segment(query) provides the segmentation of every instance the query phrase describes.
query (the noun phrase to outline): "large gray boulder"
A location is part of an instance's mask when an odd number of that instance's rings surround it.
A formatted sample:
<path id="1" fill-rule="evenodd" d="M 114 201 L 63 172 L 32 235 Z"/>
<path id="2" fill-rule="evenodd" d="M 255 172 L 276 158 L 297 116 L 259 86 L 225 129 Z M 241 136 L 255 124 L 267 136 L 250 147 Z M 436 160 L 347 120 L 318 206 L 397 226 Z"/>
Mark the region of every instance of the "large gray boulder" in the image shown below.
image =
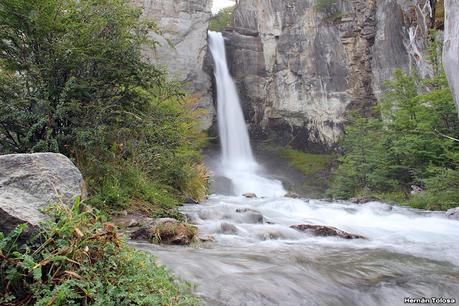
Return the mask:
<path id="1" fill-rule="evenodd" d="M 61 204 L 71 206 L 77 197 L 82 194 L 83 184 L 82 176 L 80 172 L 68 158 L 63 155 L 54 153 L 37 153 L 35 154 L 16 154 L 0 156 L 0 231 L 4 232 L 8 232 L 15 228 L 18 224 L 25 223 L 35 227 L 41 221 L 45 220 L 46 216 L 39 211 L 50 204 Z"/>
<path id="2" fill-rule="evenodd" d="M 443 62 L 448 79 L 453 92 L 459 114 L 459 42 L 459 0 L 445 0 L 445 25 L 444 56 Z"/>

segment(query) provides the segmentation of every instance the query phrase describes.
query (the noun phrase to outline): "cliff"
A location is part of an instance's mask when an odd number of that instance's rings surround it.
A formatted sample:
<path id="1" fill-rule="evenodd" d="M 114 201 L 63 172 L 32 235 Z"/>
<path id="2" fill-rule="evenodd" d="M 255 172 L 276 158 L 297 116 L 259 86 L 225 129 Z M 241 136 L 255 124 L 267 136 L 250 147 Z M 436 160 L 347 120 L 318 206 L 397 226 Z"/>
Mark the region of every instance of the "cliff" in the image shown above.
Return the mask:
<path id="1" fill-rule="evenodd" d="M 207 34 L 209 22 L 211 15 L 211 0 L 133 0 L 135 4 L 143 9 L 143 18 L 156 21 L 162 32 L 161 36 L 151 32 L 152 37 L 160 44 L 154 49 L 147 49 L 144 57 L 153 62 L 165 66 L 172 78 L 185 83 L 185 87 L 197 100 L 197 107 L 206 110 L 202 116 L 202 128 L 207 129 L 212 125 L 214 114 L 213 100 L 211 90 L 212 84 L 209 76 L 204 70 L 204 62 L 207 51 Z"/>
<path id="2" fill-rule="evenodd" d="M 453 91 L 453 95 L 457 104 L 458 114 L 459 112 L 459 0 L 445 0 L 445 10 L 446 14 L 445 25 L 444 58 L 443 60 L 450 85 Z"/>
<path id="3" fill-rule="evenodd" d="M 428 75 L 432 69 L 424 59 L 423 53 L 427 43 L 427 33 L 435 18 L 429 1 L 406 1 L 400 0 L 374 1 L 358 0 L 338 1 L 330 6 L 319 7 L 315 0 L 241 0 L 234 14 L 233 27 L 226 31 L 228 53 L 231 71 L 238 84 L 244 109 L 254 134 L 259 137 L 272 137 L 278 139 L 281 143 L 312 151 L 325 151 L 333 149 L 342 132 L 347 113 L 353 109 L 368 113 L 381 95 L 384 80 L 388 79 L 396 68 L 416 69 L 420 75 Z"/>

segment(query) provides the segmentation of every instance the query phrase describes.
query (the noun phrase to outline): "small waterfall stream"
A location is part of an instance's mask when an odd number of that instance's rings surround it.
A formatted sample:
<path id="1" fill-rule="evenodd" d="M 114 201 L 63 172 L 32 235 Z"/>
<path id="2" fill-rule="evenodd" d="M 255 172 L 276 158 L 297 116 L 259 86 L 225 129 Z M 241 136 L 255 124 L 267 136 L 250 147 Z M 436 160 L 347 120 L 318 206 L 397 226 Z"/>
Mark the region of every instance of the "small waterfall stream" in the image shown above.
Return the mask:
<path id="1" fill-rule="evenodd" d="M 205 203 L 198 205 L 187 205 L 181 210 L 193 224 L 197 224 L 201 235 L 211 237 L 211 241 L 192 247 L 162 246 L 138 243 L 138 247 L 150 251 L 180 276 L 196 284 L 195 292 L 207 305 L 332 305 L 393 306 L 404 305 L 404 298 L 441 297 L 459 299 L 459 222 L 447 219 L 442 212 L 429 212 L 375 202 L 359 205 L 351 203 L 306 199 L 292 199 L 284 197 L 285 192 L 280 181 L 270 178 L 254 158 L 235 85 L 229 73 L 226 61 L 224 40 L 221 34 L 210 32 L 209 37 L 211 50 L 214 58 L 218 95 L 218 116 L 222 152 L 213 172 L 231 179 L 235 195 L 213 194 Z M 299 232 L 289 227 L 296 224 L 329 225 L 364 236 L 369 239 L 347 240 L 335 237 L 317 237 L 309 233 Z M 251 199 L 240 196 L 245 192 L 253 192 L 262 197 Z"/>

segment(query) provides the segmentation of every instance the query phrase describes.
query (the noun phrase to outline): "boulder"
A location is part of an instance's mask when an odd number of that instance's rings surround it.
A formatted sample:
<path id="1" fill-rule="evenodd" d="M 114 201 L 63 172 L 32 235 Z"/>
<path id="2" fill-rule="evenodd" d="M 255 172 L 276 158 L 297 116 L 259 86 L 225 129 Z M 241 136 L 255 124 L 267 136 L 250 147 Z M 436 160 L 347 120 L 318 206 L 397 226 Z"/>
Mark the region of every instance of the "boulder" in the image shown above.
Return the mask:
<path id="1" fill-rule="evenodd" d="M 221 223 L 221 232 L 224 234 L 228 234 L 233 235 L 238 233 L 238 230 L 236 226 L 232 224 L 226 222 L 222 222 L 224 223 Z"/>
<path id="2" fill-rule="evenodd" d="M 171 218 L 161 218 L 152 221 L 152 222 L 143 226 L 143 227 L 131 234 L 132 239 L 148 240 L 152 242 L 160 243 L 164 244 L 181 245 L 188 245 L 192 243 L 198 232 L 197 228 L 195 226 L 188 224 L 179 222 L 178 220 Z"/>
<path id="3" fill-rule="evenodd" d="M 33 227 L 37 226 L 40 222 L 46 219 L 46 216 L 39 211 L 50 204 L 61 204 L 69 206 L 73 204 L 77 197 L 81 195 L 84 187 L 83 179 L 81 173 L 69 159 L 63 155 L 55 153 L 36 153 L 34 154 L 13 154 L 0 156 L 0 231 L 4 232 L 8 232 L 15 228 L 18 224 L 26 223 Z"/>
<path id="4" fill-rule="evenodd" d="M 328 236 L 335 236 L 346 239 L 365 239 L 367 238 L 361 235 L 349 233 L 330 226 L 316 225 L 304 224 L 300 224 L 302 225 L 295 225 L 289 226 L 293 229 L 303 232 L 309 232 L 317 236 L 327 237 Z"/>
<path id="5" fill-rule="evenodd" d="M 244 193 L 243 196 L 247 198 L 257 198 L 257 195 L 255 193 L 247 192 L 249 193 Z"/>
<path id="6" fill-rule="evenodd" d="M 241 214 L 241 220 L 246 223 L 253 224 L 255 224 L 260 223 L 260 224 L 264 223 L 264 218 L 261 212 L 258 211 L 253 209 L 247 208 L 246 208 L 235 209 L 237 213 Z"/>
<path id="7" fill-rule="evenodd" d="M 459 207 L 455 207 L 457 208 L 453 208 L 448 210 L 447 209 L 446 216 L 451 219 L 459 220 Z"/>
<path id="8" fill-rule="evenodd" d="M 284 195 L 284 197 L 297 199 L 301 197 L 296 193 L 292 192 L 288 192 L 288 193 Z"/>

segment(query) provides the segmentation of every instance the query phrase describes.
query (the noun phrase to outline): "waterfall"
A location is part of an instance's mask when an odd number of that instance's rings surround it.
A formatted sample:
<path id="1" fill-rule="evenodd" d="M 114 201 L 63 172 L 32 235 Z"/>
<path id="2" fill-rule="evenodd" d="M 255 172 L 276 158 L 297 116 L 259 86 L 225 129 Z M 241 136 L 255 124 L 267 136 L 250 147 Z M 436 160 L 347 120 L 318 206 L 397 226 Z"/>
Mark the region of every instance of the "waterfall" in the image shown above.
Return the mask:
<path id="1" fill-rule="evenodd" d="M 218 126 L 222 153 L 221 160 L 222 174 L 232 181 L 236 194 L 241 194 L 247 192 L 253 192 L 260 196 L 279 196 L 285 194 L 285 192 L 280 181 L 268 179 L 257 174 L 261 169 L 254 157 L 251 147 L 248 133 L 235 83 L 230 74 L 227 63 L 226 56 L 224 39 L 221 33 L 209 31 L 209 45 L 215 64 L 215 76 L 217 88 L 217 100 Z"/>

